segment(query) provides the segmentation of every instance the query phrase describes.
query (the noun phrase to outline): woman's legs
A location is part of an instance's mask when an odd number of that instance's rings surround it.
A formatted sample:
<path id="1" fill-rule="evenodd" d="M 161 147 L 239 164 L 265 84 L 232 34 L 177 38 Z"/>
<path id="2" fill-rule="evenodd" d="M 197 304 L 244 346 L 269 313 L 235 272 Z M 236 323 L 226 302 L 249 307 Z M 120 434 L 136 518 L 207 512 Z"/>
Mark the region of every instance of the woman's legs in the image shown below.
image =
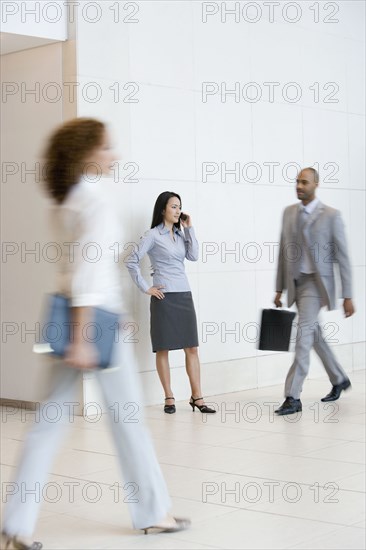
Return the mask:
<path id="1" fill-rule="evenodd" d="M 198 347 L 192 347 L 188 348 L 184 348 L 186 363 L 186 371 L 189 378 L 191 389 L 191 394 L 193 398 L 197 399 L 198 397 L 202 397 L 202 393 L 200 375 L 200 362 L 198 352 Z M 170 370 L 168 356 L 169 351 L 160 351 L 156 352 L 156 363 L 157 369 L 166 397 L 169 397 L 173 395 L 171 387 Z M 199 406 L 204 405 L 204 400 L 199 398 L 195 404 Z M 164 404 L 170 405 L 175 402 L 172 400 L 166 400 Z"/>
<path id="2" fill-rule="evenodd" d="M 171 505 L 166 485 L 159 466 L 150 436 L 144 425 L 143 410 L 143 403 L 140 386 L 138 381 L 134 358 L 130 345 L 122 342 L 118 346 L 117 353 L 120 353 L 120 359 L 117 358 L 116 363 L 119 367 L 97 371 L 97 377 L 101 387 L 104 399 L 109 410 L 112 431 L 124 480 L 134 491 L 133 497 L 128 497 L 127 501 L 132 518 L 133 524 L 136 530 L 158 524 L 166 518 Z"/>
<path id="3" fill-rule="evenodd" d="M 41 404 L 36 411 L 36 421 L 26 438 L 16 475 L 15 482 L 9 485 L 9 492 L 12 496 L 6 504 L 4 512 L 3 531 L 10 536 L 32 537 L 42 500 L 42 493 L 53 459 L 60 444 L 71 415 L 73 419 L 76 391 L 76 381 L 80 374 L 79 371 L 69 368 L 61 364 L 55 364 L 52 382 L 52 389 L 47 400 Z"/>
<path id="4" fill-rule="evenodd" d="M 186 370 L 189 378 L 191 389 L 191 394 L 193 398 L 202 397 L 201 383 L 200 378 L 200 364 L 197 347 L 193 347 L 189 348 L 184 349 L 186 361 Z M 203 399 L 199 399 L 201 400 L 197 400 L 197 405 L 203 405 Z"/>
<path id="5" fill-rule="evenodd" d="M 128 500 L 134 528 L 144 528 L 166 521 L 171 504 L 166 485 L 160 469 L 150 437 L 144 426 L 143 415 L 143 403 L 135 369 L 134 360 L 128 345 L 120 343 L 117 350 L 122 354 L 119 367 L 95 371 L 110 414 L 112 431 L 125 481 L 130 484 Z M 9 536 L 31 537 L 33 533 L 42 498 L 42 490 L 45 485 L 52 461 L 61 442 L 64 431 L 73 414 L 77 387 L 75 383 L 81 372 L 62 365 L 55 366 L 53 381 L 53 389 L 48 399 L 41 405 L 37 421 L 27 437 L 17 472 L 15 482 L 9 485 L 9 491 L 12 495 L 5 507 L 4 514 L 3 531 Z M 174 520 L 170 520 L 170 525 L 174 524 Z"/>
<path id="6" fill-rule="evenodd" d="M 163 387 L 166 398 L 173 396 L 171 385 L 170 370 L 169 364 L 168 349 L 163 351 L 156 351 L 156 367 L 158 372 L 159 378 Z M 174 400 L 165 399 L 165 405 L 174 405 Z"/>

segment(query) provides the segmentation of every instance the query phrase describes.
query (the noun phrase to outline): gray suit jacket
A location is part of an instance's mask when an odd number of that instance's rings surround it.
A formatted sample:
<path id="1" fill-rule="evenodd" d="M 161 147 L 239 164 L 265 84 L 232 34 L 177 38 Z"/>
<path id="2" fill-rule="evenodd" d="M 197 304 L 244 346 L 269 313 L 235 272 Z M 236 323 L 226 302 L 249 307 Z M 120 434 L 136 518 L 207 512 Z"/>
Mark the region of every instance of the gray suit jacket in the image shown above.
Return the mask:
<path id="1" fill-rule="evenodd" d="M 321 292 L 324 305 L 331 309 L 336 307 L 334 265 L 338 263 L 341 281 L 343 298 L 352 298 L 351 277 L 351 271 L 343 223 L 339 211 L 319 202 L 316 208 L 307 221 L 308 236 L 307 245 L 309 249 L 318 286 Z M 297 218 L 299 211 L 299 203 L 286 207 L 283 217 L 276 283 L 276 291 L 288 290 L 287 300 L 289 308 L 295 300 L 295 288 L 293 272 L 294 264 L 293 258 L 298 248 L 296 241 L 297 237 Z"/>

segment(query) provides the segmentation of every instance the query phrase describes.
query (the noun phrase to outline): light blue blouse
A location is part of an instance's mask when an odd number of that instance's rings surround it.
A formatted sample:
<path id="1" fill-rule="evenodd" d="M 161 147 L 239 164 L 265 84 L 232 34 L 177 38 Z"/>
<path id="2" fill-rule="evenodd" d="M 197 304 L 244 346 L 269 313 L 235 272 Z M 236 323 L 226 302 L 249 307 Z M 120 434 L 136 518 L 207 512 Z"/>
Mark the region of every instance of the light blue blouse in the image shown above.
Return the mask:
<path id="1" fill-rule="evenodd" d="M 170 230 L 163 224 L 148 230 L 141 239 L 138 248 L 129 255 L 125 261 L 128 270 L 133 280 L 140 290 L 145 293 L 152 286 L 163 286 L 162 292 L 183 292 L 190 291 L 189 283 L 185 273 L 184 258 L 193 261 L 198 261 L 198 244 L 193 227 L 184 228 L 184 233 L 180 230 L 174 228 L 175 241 L 171 238 Z M 152 265 L 153 284 L 148 284 L 142 276 L 140 266 L 140 261 L 147 253 L 149 257 Z"/>

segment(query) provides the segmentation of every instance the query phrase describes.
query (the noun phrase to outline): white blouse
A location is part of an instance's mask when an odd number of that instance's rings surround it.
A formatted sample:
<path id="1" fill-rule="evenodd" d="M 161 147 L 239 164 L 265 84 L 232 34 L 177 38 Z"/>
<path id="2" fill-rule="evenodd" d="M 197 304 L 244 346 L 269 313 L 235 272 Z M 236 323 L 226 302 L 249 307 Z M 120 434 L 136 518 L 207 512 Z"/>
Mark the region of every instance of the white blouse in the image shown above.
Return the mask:
<path id="1" fill-rule="evenodd" d="M 73 307 L 98 306 L 116 312 L 123 312 L 123 306 L 118 259 L 116 243 L 120 242 L 122 233 L 120 224 L 108 196 L 108 179 L 103 179 L 96 183 L 83 177 L 70 191 L 62 204 L 54 206 L 52 210 L 52 223 L 56 241 L 62 251 L 61 259 L 57 264 L 57 292 L 69 296 Z"/>

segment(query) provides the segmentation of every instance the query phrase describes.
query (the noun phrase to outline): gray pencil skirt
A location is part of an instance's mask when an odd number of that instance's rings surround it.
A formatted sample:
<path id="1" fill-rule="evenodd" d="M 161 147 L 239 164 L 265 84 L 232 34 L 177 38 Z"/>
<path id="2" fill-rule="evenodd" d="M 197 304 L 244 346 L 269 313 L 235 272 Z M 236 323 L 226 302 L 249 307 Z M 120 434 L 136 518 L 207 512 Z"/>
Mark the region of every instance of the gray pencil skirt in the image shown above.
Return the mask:
<path id="1" fill-rule="evenodd" d="M 153 352 L 168 350 L 173 350 L 194 347 L 198 347 L 198 336 L 196 315 L 191 292 L 171 292 L 165 294 L 165 298 L 161 300 L 153 296 L 151 297 L 150 308 L 150 327 L 152 346 Z"/>

